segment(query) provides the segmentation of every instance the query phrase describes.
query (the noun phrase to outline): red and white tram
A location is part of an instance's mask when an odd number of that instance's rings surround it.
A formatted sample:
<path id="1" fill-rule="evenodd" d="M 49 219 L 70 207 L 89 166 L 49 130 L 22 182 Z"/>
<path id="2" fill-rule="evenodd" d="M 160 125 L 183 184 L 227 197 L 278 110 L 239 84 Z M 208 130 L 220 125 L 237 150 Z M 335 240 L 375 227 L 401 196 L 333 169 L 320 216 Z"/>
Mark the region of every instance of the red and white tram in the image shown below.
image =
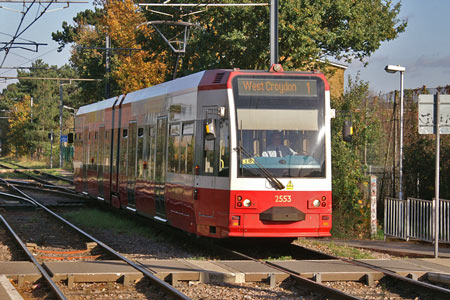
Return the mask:
<path id="1" fill-rule="evenodd" d="M 220 238 L 231 237 L 272 237 L 329 236 L 332 222 L 330 123 L 331 112 L 329 86 L 323 74 L 317 73 L 274 71 L 273 67 L 270 71 L 212 70 L 199 72 L 182 78 L 81 107 L 76 115 L 75 149 L 74 167 L 76 189 L 118 208 L 123 208 L 198 235 Z"/>

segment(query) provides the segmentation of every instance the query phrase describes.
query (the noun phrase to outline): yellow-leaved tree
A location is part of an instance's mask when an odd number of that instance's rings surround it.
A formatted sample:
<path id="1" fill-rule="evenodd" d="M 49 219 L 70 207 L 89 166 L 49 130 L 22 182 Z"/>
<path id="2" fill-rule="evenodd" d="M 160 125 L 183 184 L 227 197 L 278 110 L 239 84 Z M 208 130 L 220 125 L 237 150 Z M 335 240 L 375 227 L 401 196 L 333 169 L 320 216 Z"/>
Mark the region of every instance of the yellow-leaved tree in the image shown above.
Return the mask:
<path id="1" fill-rule="evenodd" d="M 111 73 L 121 92 L 126 93 L 163 82 L 167 71 L 167 64 L 160 58 L 166 56 L 165 53 L 153 53 L 147 50 L 119 50 L 114 53 Z M 141 49 L 141 45 L 136 40 L 144 38 L 147 42 L 151 41 L 155 35 L 152 29 L 146 26 L 138 26 L 146 22 L 144 15 L 137 8 L 132 0 L 117 1 L 111 0 L 106 0 L 105 5 L 105 14 L 101 23 L 102 23 L 106 32 L 111 37 L 112 44 L 115 48 L 130 49 Z"/>
<path id="2" fill-rule="evenodd" d="M 11 111 L 10 116 L 8 120 L 9 124 L 8 141 L 11 147 L 11 149 L 15 149 L 15 155 L 23 155 L 28 153 L 32 153 L 34 147 L 33 138 L 29 135 L 31 127 L 33 127 L 33 123 L 31 121 L 31 114 L 30 97 L 29 95 L 25 95 L 22 101 L 17 101 L 14 105 Z"/>

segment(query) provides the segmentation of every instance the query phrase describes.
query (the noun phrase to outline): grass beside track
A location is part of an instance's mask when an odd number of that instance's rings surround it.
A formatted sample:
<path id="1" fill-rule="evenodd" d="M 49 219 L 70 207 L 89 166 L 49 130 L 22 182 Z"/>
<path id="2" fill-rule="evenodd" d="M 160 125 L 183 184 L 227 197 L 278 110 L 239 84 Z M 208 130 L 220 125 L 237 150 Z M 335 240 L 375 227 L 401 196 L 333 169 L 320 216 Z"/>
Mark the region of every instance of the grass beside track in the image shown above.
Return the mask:
<path id="1" fill-rule="evenodd" d="M 26 175 L 22 174 L 12 171 L 10 172 L 4 172 L 0 173 L 0 178 L 7 180 L 20 179 L 28 179 L 28 177 Z"/>
<path id="2" fill-rule="evenodd" d="M 111 230 L 116 233 L 122 233 L 140 235 L 144 236 L 152 240 L 163 240 L 167 239 L 167 236 L 161 236 L 160 232 L 142 224 L 142 222 L 137 222 L 129 218 L 129 216 L 124 216 L 120 213 L 116 213 L 109 211 L 101 210 L 93 208 L 79 208 L 81 209 L 65 213 L 64 212 L 64 217 L 77 224 L 78 224 L 84 228 L 90 228 L 106 230 Z"/>
<path id="3" fill-rule="evenodd" d="M 28 168 L 39 169 L 47 168 L 48 167 L 46 162 L 44 161 L 37 161 L 26 159 L 22 160 L 10 159 L 6 159 L 8 160 L 4 160 L 4 162 L 10 161 L 13 163 L 15 163 Z M 15 167 L 17 167 L 16 165 Z"/>
<path id="4" fill-rule="evenodd" d="M 375 259 L 376 257 L 372 255 L 369 251 L 359 249 L 347 246 L 338 245 L 331 241 L 324 241 L 300 238 L 293 243 L 295 243 L 307 248 L 309 247 L 315 249 L 324 253 L 343 258 L 356 259 Z"/>
<path id="5" fill-rule="evenodd" d="M 211 250 L 211 246 L 208 242 L 204 243 L 200 251 L 193 241 L 196 239 L 185 233 L 167 226 L 163 229 L 144 218 L 139 216 L 132 218 L 130 214 L 126 212 L 106 210 L 90 207 L 92 208 L 82 208 L 65 212 L 62 215 L 70 221 L 84 230 L 95 235 L 95 230 L 107 231 L 114 235 L 119 235 L 138 236 L 146 238 L 155 243 L 163 243 L 173 244 L 173 247 L 183 249 L 188 252 L 197 253 L 189 257 L 189 259 L 200 260 L 206 260 L 211 259 L 214 254 Z"/>

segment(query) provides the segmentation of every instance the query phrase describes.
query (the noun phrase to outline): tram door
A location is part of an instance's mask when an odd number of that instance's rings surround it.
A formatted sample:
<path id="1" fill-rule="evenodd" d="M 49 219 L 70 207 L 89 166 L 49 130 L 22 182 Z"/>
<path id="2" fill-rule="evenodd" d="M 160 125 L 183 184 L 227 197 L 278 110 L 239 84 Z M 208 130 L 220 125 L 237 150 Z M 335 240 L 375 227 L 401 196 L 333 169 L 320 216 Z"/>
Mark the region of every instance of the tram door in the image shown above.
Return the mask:
<path id="1" fill-rule="evenodd" d="M 166 214 L 165 211 L 165 182 L 166 178 L 167 158 L 167 131 L 168 123 L 167 116 L 158 118 L 157 123 L 156 150 L 155 178 L 155 194 L 156 216 L 165 219 Z"/>
<path id="2" fill-rule="evenodd" d="M 98 173 L 97 180 L 98 192 L 98 196 L 104 199 L 104 186 L 103 177 L 104 169 L 103 171 L 104 165 L 104 156 L 105 144 L 104 140 L 105 134 L 105 127 L 103 126 L 99 128 L 98 137 L 98 150 L 97 171 L 97 175 Z"/>
<path id="3" fill-rule="evenodd" d="M 89 142 L 90 144 L 89 137 L 89 127 L 85 127 L 84 129 L 83 136 L 83 150 L 82 179 L 82 190 L 86 192 L 88 191 L 88 178 L 87 178 L 89 159 Z"/>
<path id="4" fill-rule="evenodd" d="M 136 201 L 135 200 L 135 193 L 136 173 L 135 175 L 136 169 L 136 154 L 137 122 L 130 122 L 129 125 L 128 149 L 127 158 L 127 194 L 128 206 L 135 208 Z"/>

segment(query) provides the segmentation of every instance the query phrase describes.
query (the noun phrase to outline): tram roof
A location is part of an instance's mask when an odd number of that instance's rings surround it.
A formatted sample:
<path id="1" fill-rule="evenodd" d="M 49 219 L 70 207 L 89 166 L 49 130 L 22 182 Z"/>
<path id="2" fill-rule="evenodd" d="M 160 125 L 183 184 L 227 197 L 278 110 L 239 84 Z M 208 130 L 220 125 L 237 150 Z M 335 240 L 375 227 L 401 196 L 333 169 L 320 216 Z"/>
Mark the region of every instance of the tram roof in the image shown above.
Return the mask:
<path id="1" fill-rule="evenodd" d="M 169 81 L 153 86 L 139 90 L 131 92 L 127 94 L 123 104 L 139 101 L 164 95 L 169 94 L 176 93 L 185 90 L 190 90 L 188 89 L 196 90 L 200 84 L 202 78 L 203 78 L 205 71 L 200 72 L 196 73 Z M 111 98 L 94 103 L 83 106 L 79 108 L 77 115 L 80 115 L 113 107 L 115 102 L 118 97 L 116 96 Z M 119 97 L 121 100 L 124 95 L 120 95 Z"/>

